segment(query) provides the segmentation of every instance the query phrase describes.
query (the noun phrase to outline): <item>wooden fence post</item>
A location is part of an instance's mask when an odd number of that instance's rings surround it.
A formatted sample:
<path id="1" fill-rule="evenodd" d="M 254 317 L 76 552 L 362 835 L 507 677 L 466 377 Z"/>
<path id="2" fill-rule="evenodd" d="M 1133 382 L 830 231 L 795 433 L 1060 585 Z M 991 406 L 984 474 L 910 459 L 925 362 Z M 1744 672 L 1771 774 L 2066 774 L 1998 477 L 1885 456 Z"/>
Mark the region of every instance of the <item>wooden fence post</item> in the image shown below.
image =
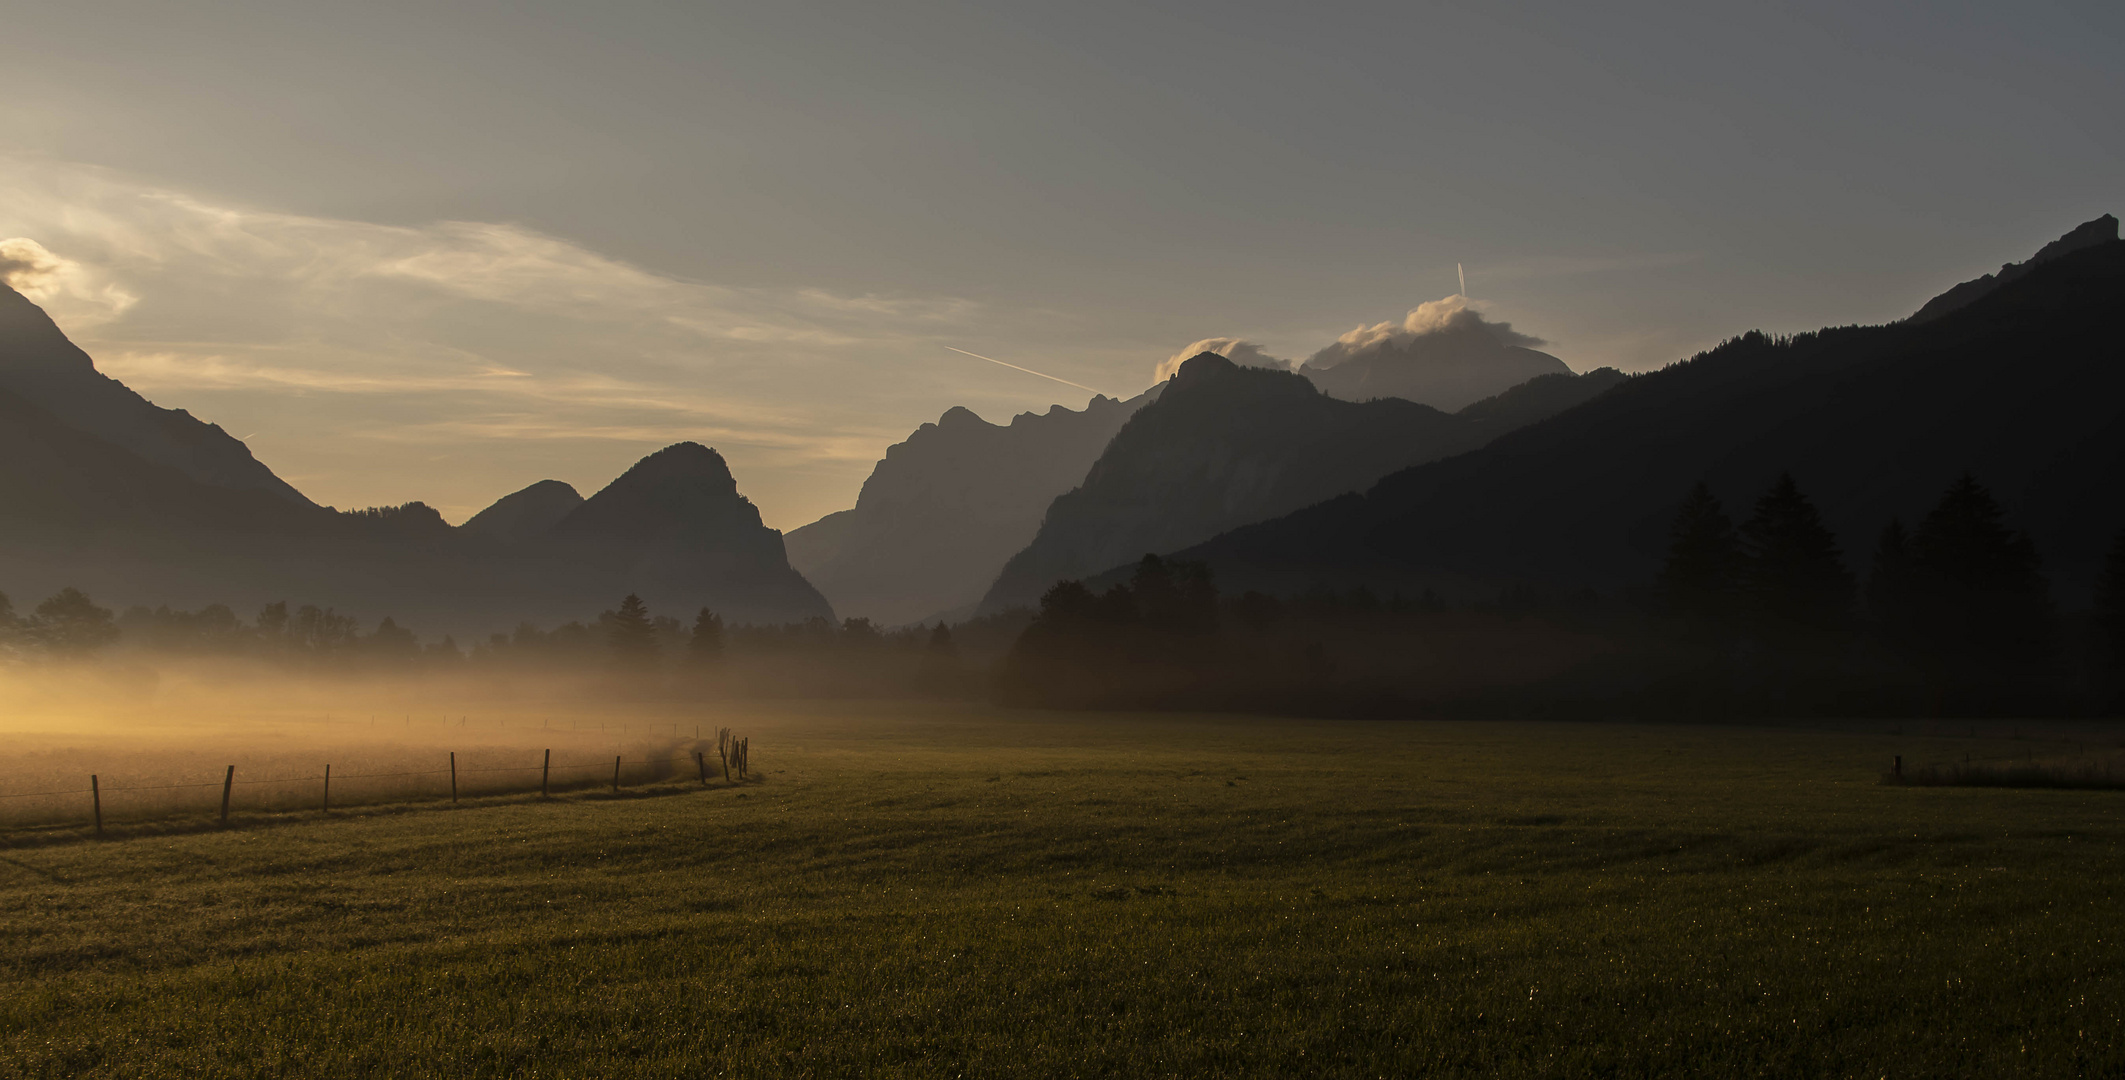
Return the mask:
<path id="1" fill-rule="evenodd" d="M 612 789 L 615 794 L 619 792 L 621 765 L 621 757 L 616 755 L 612 785 Z"/>
<path id="2" fill-rule="evenodd" d="M 99 779 L 96 774 L 92 774 L 91 779 L 95 834 L 101 837 L 103 830 L 100 802 L 100 786 Z"/>
<path id="3" fill-rule="evenodd" d="M 229 817 L 233 780 L 234 764 L 227 766 L 222 796 L 220 820 L 222 825 L 226 825 Z"/>
<path id="4" fill-rule="evenodd" d="M 551 755 L 550 749 L 545 749 L 544 758 L 542 765 L 541 792 L 542 799 L 548 797 Z"/>
<path id="5" fill-rule="evenodd" d="M 457 768 L 454 752 L 450 752 L 450 780 L 451 800 L 455 805 L 458 801 Z"/>
<path id="6" fill-rule="evenodd" d="M 1902 759 L 1901 755 L 1894 756 L 1893 771 L 1896 778 L 1901 779 L 1903 775 Z"/>
<path id="7" fill-rule="evenodd" d="M 705 787 L 708 786 L 708 781 L 705 766 L 705 756 L 702 751 L 696 750 L 695 752 L 701 785 Z"/>
<path id="8" fill-rule="evenodd" d="M 328 762 L 324 767 L 323 794 L 321 805 L 321 812 L 329 812 L 330 771 L 331 767 Z"/>

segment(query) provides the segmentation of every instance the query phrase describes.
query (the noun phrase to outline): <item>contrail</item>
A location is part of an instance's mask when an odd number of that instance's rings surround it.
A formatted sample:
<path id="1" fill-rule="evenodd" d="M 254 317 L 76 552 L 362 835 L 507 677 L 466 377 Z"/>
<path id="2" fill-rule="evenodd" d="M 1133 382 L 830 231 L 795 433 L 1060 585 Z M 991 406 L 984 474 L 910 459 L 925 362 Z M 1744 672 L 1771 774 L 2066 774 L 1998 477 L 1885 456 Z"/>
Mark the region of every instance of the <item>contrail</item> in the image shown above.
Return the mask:
<path id="1" fill-rule="evenodd" d="M 1460 288 L 1460 295 L 1466 297 L 1466 290 L 1465 271 L 1460 263 L 1457 263 L 1457 274 L 1459 278 Z"/>
<path id="2" fill-rule="evenodd" d="M 1046 374 L 1023 367 L 949 346 L 945 346 L 948 350 L 1046 379 L 1098 394 L 1103 395 L 1103 391 L 1064 379 Z"/>

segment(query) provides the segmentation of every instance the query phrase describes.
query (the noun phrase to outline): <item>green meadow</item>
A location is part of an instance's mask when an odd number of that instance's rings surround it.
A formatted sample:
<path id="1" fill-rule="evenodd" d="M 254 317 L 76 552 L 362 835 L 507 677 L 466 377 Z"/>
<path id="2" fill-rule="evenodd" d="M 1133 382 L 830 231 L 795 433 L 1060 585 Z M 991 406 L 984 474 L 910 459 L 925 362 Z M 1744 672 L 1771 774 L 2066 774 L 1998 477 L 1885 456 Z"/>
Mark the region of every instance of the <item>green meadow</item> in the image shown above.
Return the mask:
<path id="1" fill-rule="evenodd" d="M 687 777 L 641 787 L 274 814 L 125 825 L 108 834 L 16 833 L 0 851 L 0 1076 L 574 1077 L 1113 1076 L 2089 1076 L 2125 1074 L 2125 792 L 1892 786 L 1880 781 L 1895 753 L 1915 764 L 2115 744 L 2125 730 L 2053 731 L 1534 723 L 1293 721 L 1214 716 L 1100 715 L 864 704 L 787 707 L 716 719 L 753 735 L 754 782 L 705 787 Z"/>

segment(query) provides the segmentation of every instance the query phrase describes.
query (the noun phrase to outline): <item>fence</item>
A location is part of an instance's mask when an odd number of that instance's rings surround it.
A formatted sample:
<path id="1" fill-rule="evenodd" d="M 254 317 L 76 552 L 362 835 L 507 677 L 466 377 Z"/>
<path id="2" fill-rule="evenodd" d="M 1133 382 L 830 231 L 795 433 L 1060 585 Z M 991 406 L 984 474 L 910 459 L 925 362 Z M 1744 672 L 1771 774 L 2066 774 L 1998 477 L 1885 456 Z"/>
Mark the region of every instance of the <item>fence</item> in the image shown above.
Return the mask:
<path id="1" fill-rule="evenodd" d="M 16 827 L 89 824 L 98 835 L 103 834 L 106 815 L 133 821 L 163 820 L 216 812 L 214 794 L 218 791 L 218 821 L 226 826 L 233 811 L 283 812 L 310 809 L 328 814 L 333 807 L 422 801 L 536 792 L 544 798 L 560 792 L 606 787 L 616 794 L 625 786 L 658 783 L 684 778 L 689 771 L 701 786 L 749 780 L 749 740 L 728 740 L 729 745 L 718 747 L 719 763 L 708 763 L 704 749 L 628 761 L 623 754 L 606 760 L 555 763 L 552 749 L 542 751 L 537 765 L 466 767 L 452 750 L 440 768 L 335 774 L 328 763 L 317 775 L 255 779 L 238 777 L 236 765 L 227 765 L 219 779 L 199 783 L 107 785 L 98 773 L 89 775 L 87 787 L 27 792 L 0 792 L 0 807 L 25 807 L 7 816 Z M 186 800 L 185 793 L 207 794 L 207 801 Z M 251 794 L 239 805 L 238 792 Z M 48 800 L 41 808 L 28 800 Z"/>

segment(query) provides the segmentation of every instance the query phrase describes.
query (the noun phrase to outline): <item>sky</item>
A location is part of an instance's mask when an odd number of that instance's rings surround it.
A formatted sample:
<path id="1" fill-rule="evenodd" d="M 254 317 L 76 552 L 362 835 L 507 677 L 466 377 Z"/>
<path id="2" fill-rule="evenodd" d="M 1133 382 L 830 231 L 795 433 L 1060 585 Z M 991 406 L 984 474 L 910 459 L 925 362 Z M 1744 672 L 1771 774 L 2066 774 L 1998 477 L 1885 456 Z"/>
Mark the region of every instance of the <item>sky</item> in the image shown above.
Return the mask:
<path id="1" fill-rule="evenodd" d="M 8 8 L 0 114 L 0 258 L 111 376 L 224 427 L 315 500 L 345 508 L 424 500 L 458 522 L 497 497 L 549 476 L 593 492 L 647 452 L 686 438 L 718 447 L 770 526 L 789 529 L 848 506 L 884 448 L 958 404 L 991 419 L 1086 401 L 1087 392 L 950 351 L 960 348 L 1126 397 L 1187 342 L 1231 336 L 1293 358 L 1457 292 L 1460 265 L 1473 303 L 1578 369 L 1651 370 L 1753 327 L 1777 333 L 1901 317 L 1947 286 L 2023 257 L 2078 223 L 2125 206 L 2123 7 L 2113 4 L 1011 4 L 270 3 L 78 1 Z"/>

